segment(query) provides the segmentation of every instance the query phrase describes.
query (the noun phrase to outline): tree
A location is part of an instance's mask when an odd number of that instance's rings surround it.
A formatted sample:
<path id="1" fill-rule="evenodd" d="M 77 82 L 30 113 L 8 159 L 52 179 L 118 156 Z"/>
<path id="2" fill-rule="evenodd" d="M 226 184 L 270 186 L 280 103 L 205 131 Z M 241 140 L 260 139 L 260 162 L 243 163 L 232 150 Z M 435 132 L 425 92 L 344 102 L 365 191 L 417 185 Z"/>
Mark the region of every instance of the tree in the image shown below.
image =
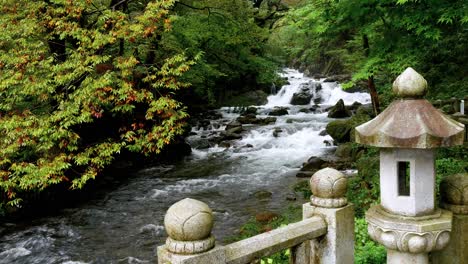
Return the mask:
<path id="1" fill-rule="evenodd" d="M 162 0 L 147 2 L 91 0 L 50 0 L 46 1 L 8 0 L 3 2 L 0 24 L 3 32 L 0 36 L 0 128 L 2 136 L 0 143 L 0 188 L 5 194 L 1 204 L 19 205 L 23 193 L 42 191 L 54 185 L 62 184 L 72 189 L 83 187 L 90 179 L 94 179 L 102 169 L 109 165 L 120 152 L 126 150 L 150 155 L 158 153 L 177 135 L 182 134 L 187 114 L 182 104 L 174 99 L 176 92 L 190 84 L 179 80 L 193 64 L 183 53 L 154 57 L 162 35 L 171 28 L 169 13 L 174 4 L 175 0 Z"/>
<path id="2" fill-rule="evenodd" d="M 393 79 L 408 66 L 415 68 L 429 80 L 431 97 L 439 97 L 462 96 L 468 92 L 466 69 L 467 65 L 467 46 L 463 44 L 468 35 L 468 7 L 465 2 L 460 0 L 440 1 L 424 0 L 420 1 L 408 0 L 352 0 L 348 1 L 320 0 L 307 3 L 291 11 L 286 23 L 286 27 L 280 29 L 279 33 L 283 43 L 295 43 L 287 49 L 291 60 L 296 56 L 300 62 L 319 65 L 317 71 L 326 74 L 330 72 L 349 73 L 353 75 L 353 81 L 343 86 L 348 87 L 366 81 L 371 92 L 375 109 L 378 110 L 378 102 L 375 91 L 384 92 Z"/>
<path id="3" fill-rule="evenodd" d="M 177 2 L 171 17 L 173 21 L 173 30 L 163 34 L 159 52 L 169 54 L 183 52 L 190 56 L 201 55 L 200 59 L 188 74 L 184 75 L 184 79 L 193 85 L 186 103 L 219 106 L 220 102 L 231 94 L 265 87 L 269 88 L 277 77 L 276 72 L 278 68 L 277 63 L 266 55 L 266 42 L 268 38 L 268 29 L 259 26 L 254 22 L 255 11 L 249 1 L 241 0 L 208 0 L 194 1 L 185 0 Z"/>

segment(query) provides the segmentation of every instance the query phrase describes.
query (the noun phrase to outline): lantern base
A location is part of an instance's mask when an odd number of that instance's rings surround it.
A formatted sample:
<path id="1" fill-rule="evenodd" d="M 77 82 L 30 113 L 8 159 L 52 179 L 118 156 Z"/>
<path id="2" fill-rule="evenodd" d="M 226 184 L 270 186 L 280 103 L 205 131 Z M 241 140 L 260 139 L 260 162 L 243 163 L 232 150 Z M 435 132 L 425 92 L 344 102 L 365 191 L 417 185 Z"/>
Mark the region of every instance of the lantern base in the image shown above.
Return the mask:
<path id="1" fill-rule="evenodd" d="M 368 224 L 368 233 L 373 240 L 385 246 L 388 250 L 387 263 L 428 263 L 427 253 L 434 251 L 443 249 L 448 243 L 450 239 L 450 233 L 452 226 L 452 212 L 444 210 L 436 210 L 437 213 L 424 217 L 414 217 L 402 216 L 388 213 L 379 205 L 370 208 L 366 214 L 366 220 Z M 417 262 L 401 262 L 401 258 L 408 259 L 413 259 Z"/>

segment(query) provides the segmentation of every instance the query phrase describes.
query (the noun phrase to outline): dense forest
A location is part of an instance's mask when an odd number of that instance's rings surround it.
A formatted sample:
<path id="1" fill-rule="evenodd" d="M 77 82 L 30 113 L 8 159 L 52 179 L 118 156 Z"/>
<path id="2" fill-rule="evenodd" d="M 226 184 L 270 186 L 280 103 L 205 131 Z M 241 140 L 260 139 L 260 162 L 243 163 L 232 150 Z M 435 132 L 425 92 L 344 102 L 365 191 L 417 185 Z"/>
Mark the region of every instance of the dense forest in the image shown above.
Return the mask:
<path id="1" fill-rule="evenodd" d="M 156 1 L 108 0 L 79 0 L 18 1 L 6 0 L 2 7 L 0 45 L 0 126 L 2 138 L 0 142 L 0 209 L 20 207 L 30 195 L 58 187 L 62 189 L 79 189 L 100 175 L 102 171 L 122 156 L 145 156 L 157 161 L 160 154 L 180 142 L 189 129 L 188 121 L 194 114 L 225 105 L 249 105 L 265 99 L 271 87 L 283 83 L 277 72 L 284 66 L 296 67 L 310 76 L 339 75 L 344 88 L 366 89 L 371 94 L 374 112 L 378 113 L 393 99 L 389 89 L 392 80 L 408 66 L 415 68 L 428 80 L 430 87 L 427 97 L 432 101 L 454 97 L 462 98 L 468 94 L 468 4 L 461 0 L 347 0 L 284 1 L 276 0 L 199 0 L 160 0 Z M 458 157 L 463 159 L 464 151 L 456 150 Z"/>

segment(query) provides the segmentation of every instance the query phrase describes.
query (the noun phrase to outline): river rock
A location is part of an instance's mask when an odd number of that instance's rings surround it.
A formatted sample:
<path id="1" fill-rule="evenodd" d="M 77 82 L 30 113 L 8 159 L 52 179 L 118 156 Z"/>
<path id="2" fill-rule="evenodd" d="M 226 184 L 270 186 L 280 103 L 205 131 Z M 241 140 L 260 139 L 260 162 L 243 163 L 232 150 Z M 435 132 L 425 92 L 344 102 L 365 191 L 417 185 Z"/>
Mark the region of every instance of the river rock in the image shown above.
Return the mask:
<path id="1" fill-rule="evenodd" d="M 355 112 L 362 104 L 359 102 L 355 102 L 351 105 L 346 107 L 349 111 L 351 111 Z"/>
<path id="2" fill-rule="evenodd" d="M 235 120 L 227 124 L 225 130 L 227 131 L 234 128 L 238 128 L 238 127 L 242 128 L 242 124 L 239 121 Z"/>
<path id="3" fill-rule="evenodd" d="M 253 124 L 258 122 L 255 114 L 249 113 L 249 114 L 242 116 L 239 117 L 235 120 L 242 124 Z"/>
<path id="4" fill-rule="evenodd" d="M 348 120 L 335 120 L 330 122 L 329 122 L 327 126 L 326 127 L 326 132 L 333 138 L 336 143 L 342 143 L 349 142 L 350 140 L 350 136 L 352 127 L 351 127 L 347 121 Z"/>
<path id="5" fill-rule="evenodd" d="M 274 107 L 270 112 L 268 115 L 273 116 L 279 116 L 288 115 L 289 113 L 287 108 L 285 107 Z"/>
<path id="6" fill-rule="evenodd" d="M 243 137 L 240 134 L 236 133 L 231 133 L 227 131 L 226 131 L 221 134 L 222 138 L 221 142 L 222 141 L 227 140 L 235 140 L 240 139 Z"/>
<path id="7" fill-rule="evenodd" d="M 254 115 L 254 117 L 257 113 L 257 108 L 255 107 L 251 107 L 253 106 L 249 107 L 241 114 L 244 115 Z"/>
<path id="8" fill-rule="evenodd" d="M 211 147 L 210 141 L 206 139 L 201 139 L 196 141 L 191 144 L 192 148 L 199 149 L 207 149 Z"/>
<path id="9" fill-rule="evenodd" d="M 336 105 L 332 107 L 329 111 L 328 116 L 330 118 L 342 118 L 349 117 L 351 116 L 351 112 L 346 108 L 343 100 L 341 98 L 336 104 Z"/>
<path id="10" fill-rule="evenodd" d="M 286 200 L 289 201 L 296 201 L 297 199 L 297 198 L 295 194 L 296 193 L 290 193 L 286 195 Z"/>
<path id="11" fill-rule="evenodd" d="M 280 128 L 276 128 L 272 131 L 274 132 L 272 133 L 274 137 L 278 137 L 281 132 L 282 132 L 284 131 Z"/>
<path id="12" fill-rule="evenodd" d="M 238 126 L 240 127 L 234 127 L 229 129 L 225 131 L 227 133 L 225 134 L 230 134 L 234 133 L 238 134 L 242 132 L 243 130 L 242 126 Z"/>
<path id="13" fill-rule="evenodd" d="M 272 196 L 272 192 L 264 190 L 261 190 L 256 192 L 255 191 L 254 196 L 258 199 L 262 200 L 266 199 L 270 199 Z"/>
<path id="14" fill-rule="evenodd" d="M 306 105 L 310 104 L 311 98 L 312 100 L 312 95 L 309 90 L 301 90 L 300 92 L 296 93 L 294 93 L 290 102 L 290 104 L 295 105 Z"/>
<path id="15" fill-rule="evenodd" d="M 274 219 L 278 217 L 278 214 L 272 212 L 266 211 L 267 212 L 263 212 L 256 214 L 255 218 L 257 222 L 263 223 L 267 223 L 272 221 Z"/>
<path id="16" fill-rule="evenodd" d="M 351 75 L 345 74 L 342 74 L 338 75 L 332 75 L 326 78 L 323 82 L 340 82 L 338 83 L 346 82 L 351 80 Z"/>
<path id="17" fill-rule="evenodd" d="M 308 171 L 299 171 L 296 175 L 297 178 L 309 178 L 316 172 Z"/>
<path id="18" fill-rule="evenodd" d="M 226 148 L 230 148 L 231 146 L 232 145 L 228 142 L 224 141 L 221 142 L 217 145 L 220 147 Z"/>
<path id="19" fill-rule="evenodd" d="M 322 130 L 319 134 L 320 136 L 324 136 L 328 135 L 327 131 L 326 130 Z"/>
<path id="20" fill-rule="evenodd" d="M 371 117 L 375 117 L 375 115 L 371 104 L 360 105 L 356 110 L 356 115 L 365 115 Z"/>
<path id="21" fill-rule="evenodd" d="M 261 118 L 257 119 L 257 123 L 256 124 L 262 125 L 266 125 L 274 123 L 276 123 L 277 119 L 276 117 L 267 117 L 265 118 Z"/>
<path id="22" fill-rule="evenodd" d="M 318 170 L 322 168 L 322 165 L 326 163 L 326 161 L 319 157 L 313 156 L 309 158 L 306 163 L 304 163 L 301 169 L 301 171 L 314 171 Z"/>
<path id="23" fill-rule="evenodd" d="M 303 108 L 298 111 L 301 113 L 310 113 L 311 111 L 311 110 L 307 108 Z"/>

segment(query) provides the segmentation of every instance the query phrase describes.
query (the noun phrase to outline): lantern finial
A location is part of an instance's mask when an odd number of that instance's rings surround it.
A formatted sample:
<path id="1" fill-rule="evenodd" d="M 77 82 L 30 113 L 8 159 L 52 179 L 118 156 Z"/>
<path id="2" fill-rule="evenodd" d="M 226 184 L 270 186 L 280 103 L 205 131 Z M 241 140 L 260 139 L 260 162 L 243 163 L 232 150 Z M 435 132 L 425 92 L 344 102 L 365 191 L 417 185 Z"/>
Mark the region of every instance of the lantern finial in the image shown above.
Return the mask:
<path id="1" fill-rule="evenodd" d="M 421 98 L 426 94 L 427 90 L 427 82 L 422 75 L 421 75 L 412 68 L 408 67 L 404 72 L 397 77 L 393 84 L 393 93 L 397 96 L 404 98 Z"/>

